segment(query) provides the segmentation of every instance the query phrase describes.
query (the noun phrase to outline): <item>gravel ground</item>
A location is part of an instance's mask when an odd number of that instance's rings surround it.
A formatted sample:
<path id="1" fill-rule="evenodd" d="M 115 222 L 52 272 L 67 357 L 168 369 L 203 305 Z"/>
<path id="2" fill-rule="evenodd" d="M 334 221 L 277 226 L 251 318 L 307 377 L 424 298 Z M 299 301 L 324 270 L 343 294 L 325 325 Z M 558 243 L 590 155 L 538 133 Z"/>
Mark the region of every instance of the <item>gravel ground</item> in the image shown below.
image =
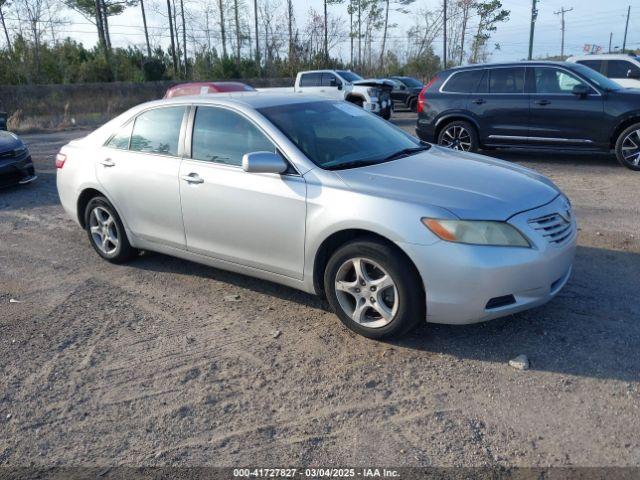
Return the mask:
<path id="1" fill-rule="evenodd" d="M 572 199 L 581 228 L 573 277 L 555 301 L 537 309 L 477 326 L 425 326 L 401 341 L 378 342 L 359 337 L 344 329 L 322 300 L 285 287 L 149 252 L 127 266 L 108 265 L 93 252 L 83 231 L 66 217 L 57 199 L 53 158 L 60 146 L 83 132 L 25 135 L 41 178 L 31 186 L 0 191 L 0 465 L 52 465 L 373 466 L 640 466 L 640 215 L 638 197 L 639 174 L 621 168 L 612 156 L 509 153 L 491 153 L 537 170 L 551 177 Z M 532 369 L 520 372 L 507 364 L 518 354 L 528 355 Z M 411 132 L 415 121 L 410 114 L 397 114 L 395 121 Z"/>

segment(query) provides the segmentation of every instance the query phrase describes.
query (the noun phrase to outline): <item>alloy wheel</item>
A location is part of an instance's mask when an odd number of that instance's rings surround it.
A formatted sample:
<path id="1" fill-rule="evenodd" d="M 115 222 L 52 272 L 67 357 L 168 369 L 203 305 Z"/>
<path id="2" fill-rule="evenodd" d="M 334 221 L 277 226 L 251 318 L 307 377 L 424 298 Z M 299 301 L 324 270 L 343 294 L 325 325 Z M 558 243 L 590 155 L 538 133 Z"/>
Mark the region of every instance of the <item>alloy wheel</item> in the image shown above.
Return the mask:
<path id="1" fill-rule="evenodd" d="M 624 161 L 634 166 L 640 166 L 640 129 L 630 132 L 623 140 L 621 149 Z"/>
<path id="2" fill-rule="evenodd" d="M 453 125 L 446 128 L 441 137 L 441 145 L 455 150 L 470 151 L 472 144 L 472 140 L 470 132 L 462 126 L 458 125 Z"/>
<path id="3" fill-rule="evenodd" d="M 337 298 L 341 308 L 354 322 L 369 328 L 380 328 L 390 324 L 397 312 L 399 304 L 398 291 L 392 277 L 378 264 L 372 260 L 360 257 L 349 259 L 342 264 L 338 270 L 335 279 L 335 289 Z"/>
<path id="4" fill-rule="evenodd" d="M 118 234 L 113 216 L 108 210 L 100 206 L 96 206 L 91 212 L 89 219 L 89 226 L 92 239 L 98 249 L 107 255 L 111 255 L 115 253 L 119 244 Z"/>

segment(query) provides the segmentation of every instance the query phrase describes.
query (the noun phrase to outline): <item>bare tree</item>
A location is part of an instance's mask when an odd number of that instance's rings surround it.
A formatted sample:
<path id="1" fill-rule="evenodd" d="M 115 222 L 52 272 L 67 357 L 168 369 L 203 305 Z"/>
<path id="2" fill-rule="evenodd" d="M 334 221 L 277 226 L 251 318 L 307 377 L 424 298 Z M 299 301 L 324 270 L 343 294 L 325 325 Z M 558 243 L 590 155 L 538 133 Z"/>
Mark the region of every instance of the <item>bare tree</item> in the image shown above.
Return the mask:
<path id="1" fill-rule="evenodd" d="M 11 54 L 12 50 L 12 46 L 9 35 L 3 12 L 3 7 L 5 7 L 9 5 L 7 1 L 8 0 L 0 0 L 0 22 L 2 25 L 6 39 L 8 49 Z"/>
<path id="2" fill-rule="evenodd" d="M 509 19 L 510 11 L 503 9 L 500 0 L 492 0 L 485 2 L 474 4 L 479 19 L 476 33 L 472 45 L 472 51 L 470 59 L 470 63 L 478 63 L 486 60 L 487 55 L 485 51 L 486 42 L 491 38 L 491 33 L 497 30 L 497 24 L 505 21 Z"/>
<path id="3" fill-rule="evenodd" d="M 147 23 L 146 18 L 146 14 L 144 4 L 144 0 L 140 0 L 140 4 L 143 23 L 145 37 L 148 57 L 152 56 L 151 48 L 149 38 Z"/>
<path id="4" fill-rule="evenodd" d="M 395 25 L 389 25 L 389 13 L 393 3 L 395 7 L 394 10 L 404 14 L 410 13 L 405 7 L 416 1 L 414 0 L 383 0 L 385 7 L 385 11 L 383 32 L 381 49 L 380 56 L 380 69 L 384 69 L 384 59 L 387 37 L 387 33 L 389 28 L 395 27 Z"/>
<path id="5" fill-rule="evenodd" d="M 32 41 L 34 46 L 33 55 L 35 78 L 33 78 L 36 82 L 39 80 L 41 67 L 40 60 L 40 54 L 47 26 L 59 20 L 51 16 L 51 4 L 52 0 L 15 0 L 14 6 L 19 16 L 26 22 L 27 26 L 26 31 L 30 40 Z"/>
<path id="6" fill-rule="evenodd" d="M 218 6 L 219 22 L 221 38 L 222 46 L 223 57 L 227 57 L 226 33 L 225 22 L 225 18 L 226 0 L 218 0 Z"/>

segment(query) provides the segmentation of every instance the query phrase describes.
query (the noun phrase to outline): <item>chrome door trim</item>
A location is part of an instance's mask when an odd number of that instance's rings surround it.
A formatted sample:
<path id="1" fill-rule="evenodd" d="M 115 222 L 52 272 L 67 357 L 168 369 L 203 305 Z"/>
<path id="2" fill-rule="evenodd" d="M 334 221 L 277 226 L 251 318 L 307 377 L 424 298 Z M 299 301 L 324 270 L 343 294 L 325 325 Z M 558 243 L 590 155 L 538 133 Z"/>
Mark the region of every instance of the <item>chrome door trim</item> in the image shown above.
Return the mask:
<path id="1" fill-rule="evenodd" d="M 572 143 L 577 143 L 592 144 L 594 141 L 587 139 L 571 139 L 565 138 L 543 137 L 519 136 L 497 135 L 490 135 L 486 138 L 490 139 L 501 140 L 517 140 L 524 141 L 547 142 Z"/>

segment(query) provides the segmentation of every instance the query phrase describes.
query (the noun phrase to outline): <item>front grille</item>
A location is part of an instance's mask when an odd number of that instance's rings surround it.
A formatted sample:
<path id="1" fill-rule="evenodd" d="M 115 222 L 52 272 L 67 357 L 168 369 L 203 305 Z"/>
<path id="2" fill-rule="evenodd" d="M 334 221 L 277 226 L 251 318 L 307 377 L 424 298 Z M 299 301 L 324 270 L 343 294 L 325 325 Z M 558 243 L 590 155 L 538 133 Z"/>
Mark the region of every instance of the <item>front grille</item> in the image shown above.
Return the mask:
<path id="1" fill-rule="evenodd" d="M 545 239 L 550 243 L 556 244 L 560 244 L 567 240 L 572 235 L 572 224 L 570 220 L 570 212 L 567 212 L 566 216 L 567 218 L 557 213 L 547 215 L 529 220 L 528 222 L 536 231 L 540 232 Z"/>

